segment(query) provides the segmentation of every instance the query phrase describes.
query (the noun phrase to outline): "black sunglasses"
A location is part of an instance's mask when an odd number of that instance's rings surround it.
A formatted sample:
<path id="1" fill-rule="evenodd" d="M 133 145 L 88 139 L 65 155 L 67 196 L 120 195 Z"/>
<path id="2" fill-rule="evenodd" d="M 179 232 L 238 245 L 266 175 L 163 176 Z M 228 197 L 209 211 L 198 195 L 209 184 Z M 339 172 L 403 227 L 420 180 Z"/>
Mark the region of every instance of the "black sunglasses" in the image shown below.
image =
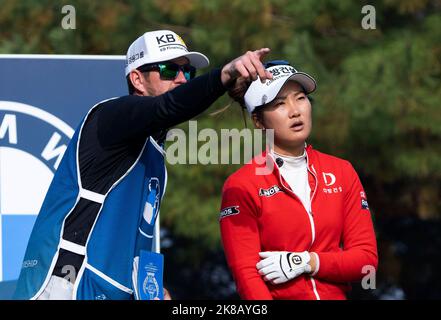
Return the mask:
<path id="1" fill-rule="evenodd" d="M 290 63 L 286 60 L 270 60 L 272 61 L 268 61 L 264 63 L 264 67 L 267 68 L 278 65 L 290 65 Z"/>
<path id="2" fill-rule="evenodd" d="M 138 68 L 138 70 L 142 72 L 157 71 L 159 72 L 161 79 L 166 80 L 175 80 L 178 76 L 180 71 L 182 71 L 186 80 L 190 80 L 194 78 L 196 74 L 196 68 L 189 64 L 181 65 L 171 62 L 166 62 L 162 63 L 158 63 L 145 65 Z"/>

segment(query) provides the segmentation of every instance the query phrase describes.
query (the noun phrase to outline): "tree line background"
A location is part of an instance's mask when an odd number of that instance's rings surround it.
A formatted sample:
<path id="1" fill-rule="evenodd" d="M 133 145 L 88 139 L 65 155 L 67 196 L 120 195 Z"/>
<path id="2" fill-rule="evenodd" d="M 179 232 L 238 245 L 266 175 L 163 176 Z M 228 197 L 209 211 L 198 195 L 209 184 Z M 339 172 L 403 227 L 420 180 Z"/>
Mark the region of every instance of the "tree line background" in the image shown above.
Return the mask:
<path id="1" fill-rule="evenodd" d="M 376 227 L 380 257 L 376 290 L 362 290 L 359 284 L 354 284 L 350 297 L 358 299 L 410 299 L 441 298 L 440 254 L 441 250 L 441 110 L 441 0 L 385 0 L 381 1 L 317 0 L 228 0 L 151 0 L 99 1 L 0 0 L 0 53 L 23 54 L 124 54 L 132 41 L 144 32 L 159 29 L 170 29 L 180 34 L 191 50 L 201 51 L 209 57 L 212 67 L 219 67 L 248 50 L 266 47 L 273 49 L 267 59 L 287 59 L 297 68 L 314 76 L 318 82 L 318 89 L 313 95 L 313 132 L 309 142 L 317 149 L 351 161 L 359 174 L 365 188 Z M 238 297 L 224 258 L 219 234 L 218 215 L 223 182 L 239 165 L 188 165 L 168 166 L 169 177 L 168 188 L 161 210 L 162 246 L 165 257 L 165 283 L 176 299 L 234 299 Z M 224 112 L 216 115 L 210 113 L 231 103 L 226 94 L 206 112 L 198 117 L 198 128 L 243 128 L 245 124 L 239 106 L 234 104 Z M 76 10 L 76 30 L 66 30 L 61 27 L 63 5 L 73 5 Z M 363 5 L 374 5 L 376 12 L 376 29 L 364 30 L 361 26 Z M 182 124 L 181 129 L 188 130 L 188 124 Z"/>

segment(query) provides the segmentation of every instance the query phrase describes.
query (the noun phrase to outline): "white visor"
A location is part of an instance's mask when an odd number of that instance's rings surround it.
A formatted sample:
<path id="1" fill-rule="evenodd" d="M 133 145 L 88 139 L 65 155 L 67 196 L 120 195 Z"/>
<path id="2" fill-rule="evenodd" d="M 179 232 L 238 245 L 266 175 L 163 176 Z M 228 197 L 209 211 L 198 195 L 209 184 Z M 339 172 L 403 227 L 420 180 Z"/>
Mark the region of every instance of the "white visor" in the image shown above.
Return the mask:
<path id="1" fill-rule="evenodd" d="M 313 92 L 316 88 L 316 81 L 309 75 L 303 72 L 298 71 L 290 65 L 276 65 L 265 69 L 272 73 L 274 79 L 269 79 L 264 83 L 261 82 L 259 78 L 251 83 L 244 96 L 245 106 L 250 114 L 258 107 L 264 105 L 273 101 L 284 85 L 288 81 L 296 81 L 302 86 L 306 94 Z"/>

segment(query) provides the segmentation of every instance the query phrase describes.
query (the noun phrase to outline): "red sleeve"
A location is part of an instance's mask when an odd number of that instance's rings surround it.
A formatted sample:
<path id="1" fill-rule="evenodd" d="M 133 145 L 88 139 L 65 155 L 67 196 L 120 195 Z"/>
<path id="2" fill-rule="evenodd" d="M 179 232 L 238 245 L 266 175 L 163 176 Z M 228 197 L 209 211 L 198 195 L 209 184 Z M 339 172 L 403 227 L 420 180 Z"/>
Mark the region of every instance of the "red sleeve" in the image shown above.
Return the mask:
<path id="1" fill-rule="evenodd" d="M 346 191 L 344 201 L 344 224 L 342 238 L 342 251 L 338 252 L 317 252 L 319 259 L 319 270 L 315 277 L 330 281 L 339 282 L 351 282 L 360 280 L 369 273 L 372 272 L 373 268 L 377 269 L 378 261 L 376 238 L 366 196 L 364 190 L 357 174 L 351 164 L 347 162 L 346 172 L 347 178 L 345 185 Z"/>
<path id="2" fill-rule="evenodd" d="M 244 182 L 237 179 L 235 180 L 230 177 L 224 185 L 222 197 L 222 202 L 220 216 L 220 225 L 222 241 L 227 262 L 235 280 L 238 293 L 242 299 L 253 300 L 262 300 L 273 299 L 265 283 L 257 271 L 256 264 L 260 259 L 258 254 L 261 250 L 257 219 L 259 200 L 256 193 L 254 198 L 251 192 L 244 187 Z"/>

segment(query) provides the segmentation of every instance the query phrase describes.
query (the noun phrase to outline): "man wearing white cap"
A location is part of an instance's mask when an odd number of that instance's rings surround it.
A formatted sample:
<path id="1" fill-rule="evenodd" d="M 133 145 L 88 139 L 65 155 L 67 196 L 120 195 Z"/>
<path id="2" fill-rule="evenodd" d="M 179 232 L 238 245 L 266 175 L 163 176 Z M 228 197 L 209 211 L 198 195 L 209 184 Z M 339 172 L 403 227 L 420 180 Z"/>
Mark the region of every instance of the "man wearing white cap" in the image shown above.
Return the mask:
<path id="1" fill-rule="evenodd" d="M 76 131 L 53 179 L 33 229 L 26 252 L 15 295 L 16 299 L 131 299 L 140 297 L 137 274 L 140 251 L 151 251 L 155 223 L 166 186 L 167 176 L 162 145 L 167 129 L 192 118 L 206 109 L 229 88 L 234 87 L 236 78 L 241 77 L 251 80 L 271 78 L 260 61 L 270 50 L 265 48 L 244 54 L 226 65 L 195 78 L 196 68 L 206 67 L 209 63 L 207 57 L 197 52 L 190 52 L 182 39 L 173 31 L 161 30 L 146 33 L 136 39 L 128 49 L 125 72 L 130 95 L 106 100 L 92 107 Z"/>
<path id="2" fill-rule="evenodd" d="M 259 156 L 268 162 L 252 161 L 231 175 L 224 184 L 220 217 L 221 236 L 227 261 L 234 277 L 239 295 L 244 299 L 308 299 L 312 300 L 329 299 L 346 299 L 349 282 L 361 280 L 366 274 L 366 266 L 376 271 L 378 260 L 376 240 L 365 192 L 356 172 L 349 162 L 317 151 L 306 143 L 312 129 L 312 107 L 308 95 L 316 89 L 316 82 L 311 76 L 297 70 L 285 60 L 267 62 L 266 68 L 274 77 L 263 82 L 257 80 L 252 82 L 241 100 L 238 89 L 236 96 L 246 107 L 256 127 L 263 130 L 274 130 L 274 147 Z"/>

